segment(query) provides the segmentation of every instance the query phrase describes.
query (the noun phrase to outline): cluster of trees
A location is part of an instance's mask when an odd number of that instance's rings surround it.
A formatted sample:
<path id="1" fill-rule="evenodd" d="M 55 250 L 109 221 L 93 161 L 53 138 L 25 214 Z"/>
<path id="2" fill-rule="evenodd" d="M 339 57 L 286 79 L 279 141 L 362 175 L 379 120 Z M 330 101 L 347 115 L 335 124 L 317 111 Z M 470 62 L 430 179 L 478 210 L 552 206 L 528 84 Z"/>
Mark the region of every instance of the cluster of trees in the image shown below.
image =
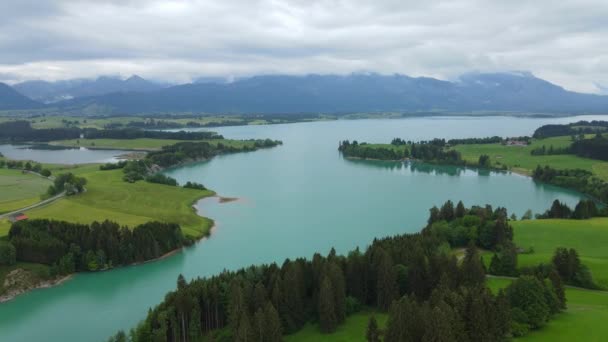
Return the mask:
<path id="1" fill-rule="evenodd" d="M 594 289 L 597 288 L 593 280 L 591 272 L 586 266 L 582 264 L 576 250 L 571 248 L 569 249 L 561 247 L 556 250 L 552 259 L 552 263 L 555 270 L 559 275 L 562 280 L 568 284 L 581 287 Z"/>
<path id="2" fill-rule="evenodd" d="M 573 142 L 570 149 L 572 154 L 573 153 L 578 156 L 588 158 L 601 160 L 608 161 L 608 138 L 605 137 L 598 133 L 594 138 L 590 139 L 579 139 Z"/>
<path id="3" fill-rule="evenodd" d="M 45 177 L 50 177 L 52 173 L 49 169 L 43 168 L 42 164 L 38 163 L 33 163 L 29 161 L 4 160 L 0 160 L 0 168 L 18 169 L 38 173 Z"/>
<path id="4" fill-rule="evenodd" d="M 484 207 L 474 206 L 467 210 L 461 201 L 454 207 L 453 201 L 448 201 L 440 208 L 434 207 L 430 209 L 430 214 L 427 226 L 424 230 L 431 234 L 435 235 L 448 242 L 450 247 L 463 247 L 472 244 L 494 252 L 490 265 L 490 274 L 513 276 L 517 275 L 517 249 L 513 242 L 513 228 L 508 224 L 506 208 L 499 208 L 494 210 L 488 205 Z"/>
<path id="5" fill-rule="evenodd" d="M 415 143 L 411 145 L 410 154 L 412 158 L 430 162 L 442 163 L 456 165 L 464 165 L 465 163 L 460 153 L 455 150 L 444 150 L 445 142 L 446 141 L 435 139 L 434 141 L 428 142 Z M 444 143 L 442 144 L 438 142 L 442 141 Z"/>
<path id="6" fill-rule="evenodd" d="M 67 274 L 79 271 L 94 271 L 155 259 L 166 253 L 191 243 L 190 239 L 184 237 L 178 224 L 151 222 L 140 225 L 132 229 L 109 221 L 95 222 L 89 225 L 42 219 L 14 222 L 9 231 L 8 238 L 16 250 L 16 261 L 31 262 L 52 265 L 54 274 Z"/>
<path id="7" fill-rule="evenodd" d="M 555 148 L 551 144 L 548 150 L 544 144 L 542 147 L 537 148 L 533 149 L 530 151 L 531 155 L 539 156 L 540 155 L 556 155 L 567 154 L 571 154 L 573 153 L 571 147 Z"/>
<path id="8" fill-rule="evenodd" d="M 145 179 L 147 182 L 161 184 L 172 186 L 177 186 L 178 184 L 177 180 L 169 176 L 167 176 L 161 173 L 156 173 L 146 177 Z"/>
<path id="9" fill-rule="evenodd" d="M 501 137 L 497 136 L 492 136 L 494 137 L 474 138 L 450 139 L 447 143 L 452 146 L 456 145 L 469 144 L 489 144 L 500 143 L 504 140 Z"/>
<path id="10" fill-rule="evenodd" d="M 123 160 L 116 163 L 109 163 L 103 164 L 99 166 L 99 169 L 103 171 L 111 170 L 120 169 L 124 168 L 127 164 L 128 162 L 127 160 Z"/>
<path id="11" fill-rule="evenodd" d="M 589 195 L 603 202 L 608 202 L 608 183 L 598 178 L 593 176 L 592 172 L 580 169 L 572 169 L 560 170 L 552 168 L 549 166 L 541 167 L 539 164 L 533 173 L 533 178 L 536 180 L 567 188 L 573 189 Z"/>
<path id="12" fill-rule="evenodd" d="M 84 177 L 78 177 L 71 173 L 64 173 L 56 176 L 52 185 L 48 188 L 47 193 L 50 197 L 61 193 L 65 191 L 68 196 L 77 194 L 83 192 L 87 181 Z"/>
<path id="13" fill-rule="evenodd" d="M 184 140 L 222 139 L 224 137 L 214 132 L 203 131 L 201 132 L 188 132 L 182 131 L 176 132 L 158 131 L 135 129 L 106 129 L 102 130 L 92 129 L 87 129 L 83 131 L 85 138 L 92 139 L 136 139 L 140 138 L 161 139 Z"/>
<path id="14" fill-rule="evenodd" d="M 207 190 L 207 188 L 202 184 L 195 182 L 188 181 L 182 186 L 185 188 L 195 189 L 200 190 Z"/>
<path id="15" fill-rule="evenodd" d="M 396 138 L 391 141 L 391 145 L 396 146 L 403 146 L 403 149 L 391 148 L 375 145 L 370 145 L 364 142 L 360 143 L 356 141 L 351 142 L 347 140 L 340 142 L 338 150 L 348 157 L 367 159 L 388 160 L 401 160 L 409 157 L 431 163 L 440 163 L 454 165 L 465 165 L 466 161 L 462 159 L 460 152 L 451 149 L 447 149 L 448 145 L 444 139 L 436 139 L 418 142 L 406 141 L 399 138 Z"/>
<path id="16" fill-rule="evenodd" d="M 389 322 L 385 331 L 380 331 L 371 319 L 367 335 L 369 341 L 378 341 L 382 334 L 387 341 L 417 341 L 476 340 L 499 341 L 512 334 L 524 334 L 527 330 L 540 327 L 554 314 L 566 306 L 559 275 L 553 280 L 554 272 L 549 275 L 540 273 L 522 278 L 497 295 L 493 295 L 485 285 L 485 269 L 475 243 L 469 243 L 461 264 L 455 256 L 443 247 L 448 241 L 427 226 L 421 233 L 399 235 L 376 240 L 363 252 L 356 248 L 345 256 L 337 255 L 333 249 L 326 257 L 316 253 L 311 260 L 301 259 L 287 260 L 281 265 L 276 264 L 253 266 L 235 271 L 227 271 L 209 278 L 197 278 L 188 283 L 180 275 L 176 290 L 167 294 L 164 301 L 149 312 L 147 318 L 130 332 L 131 341 L 195 341 L 204 337 L 222 341 L 280 341 L 282 333 L 295 333 L 308 321 L 318 321 L 321 332 L 332 333 L 347 316 L 365 305 L 389 312 Z M 503 209 L 492 210 L 489 206 L 467 208 L 445 204 L 439 211 L 437 219 L 455 221 L 469 216 L 495 223 L 507 216 Z M 126 339 L 126 334 L 119 332 L 111 341 Z M 531 298 L 540 291 L 541 295 Z"/>
<path id="17" fill-rule="evenodd" d="M 13 143 L 16 142 L 46 142 L 54 140 L 75 139 L 80 138 L 80 130 L 77 128 L 60 128 L 38 129 L 34 129 L 29 121 L 20 120 L 18 121 L 8 121 L 0 123 L 0 141 L 5 141 Z"/>
<path id="18" fill-rule="evenodd" d="M 597 121 L 580 121 L 568 124 L 555 124 L 545 125 L 535 130 L 533 137 L 539 139 L 560 136 L 569 136 L 581 134 L 590 134 L 608 131 L 608 121 Z"/>
<path id="19" fill-rule="evenodd" d="M 131 121 L 126 124 L 126 126 L 131 128 L 146 129 L 163 129 L 180 128 L 184 126 L 177 122 L 172 121 L 160 120 L 155 120 L 153 117 L 144 121 Z"/>
<path id="20" fill-rule="evenodd" d="M 397 149 L 375 146 L 371 146 L 366 143 L 360 143 L 356 140 L 352 142 L 346 140 L 340 142 L 338 150 L 345 156 L 351 158 L 373 159 L 380 160 L 402 160 L 410 155 L 406 146 L 403 151 Z"/>
<path id="21" fill-rule="evenodd" d="M 539 219 L 587 219 L 599 216 L 608 216 L 608 211 L 605 209 L 600 209 L 593 200 L 580 200 L 573 211 L 567 204 L 565 204 L 556 199 L 552 204 L 551 208 L 544 213 L 536 216 Z"/>
<path id="22" fill-rule="evenodd" d="M 208 159 L 217 155 L 231 153 L 253 151 L 259 148 L 273 147 L 281 144 L 281 142 L 268 139 L 264 140 L 254 140 L 252 145 L 244 144 L 240 147 L 232 145 L 226 145 L 222 143 L 215 144 L 211 144 L 207 142 L 181 142 L 176 144 L 163 147 L 161 151 L 150 152 L 146 157 L 146 161 L 164 168 L 174 166 L 189 161 Z"/>

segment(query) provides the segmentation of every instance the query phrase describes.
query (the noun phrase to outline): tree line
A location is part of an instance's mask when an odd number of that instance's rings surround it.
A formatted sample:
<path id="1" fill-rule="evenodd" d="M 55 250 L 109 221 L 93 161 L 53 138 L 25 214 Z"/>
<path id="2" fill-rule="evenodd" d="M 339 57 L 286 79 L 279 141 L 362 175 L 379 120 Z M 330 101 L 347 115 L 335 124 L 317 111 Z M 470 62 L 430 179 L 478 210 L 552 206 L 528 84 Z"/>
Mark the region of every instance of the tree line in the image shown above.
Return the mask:
<path id="1" fill-rule="evenodd" d="M 541 167 L 539 164 L 532 175 L 535 180 L 559 186 L 576 190 L 589 195 L 605 203 L 608 202 L 608 183 L 594 176 L 592 172 L 581 169 L 555 169 L 549 166 Z"/>
<path id="2" fill-rule="evenodd" d="M 31 262 L 51 265 L 53 274 L 67 274 L 84 271 L 96 271 L 158 258 L 164 254 L 192 243 L 191 239 L 183 236 L 179 225 L 170 223 L 150 222 L 136 226 L 132 229 L 107 220 L 102 222 L 94 222 L 90 224 L 81 224 L 62 221 L 42 219 L 32 219 L 13 223 L 8 234 L 8 241 L 16 249 L 16 261 Z"/>
<path id="3" fill-rule="evenodd" d="M 63 140 L 78 139 L 82 137 L 90 139 L 134 139 L 141 138 L 162 139 L 185 140 L 222 139 L 224 137 L 214 132 L 203 131 L 201 132 L 187 132 L 183 131 L 175 132 L 145 130 L 134 128 L 122 128 L 118 129 L 114 128 L 100 130 L 93 128 L 80 128 L 76 127 L 36 129 L 32 127 L 30 121 L 20 120 L 15 121 L 8 121 L 0 123 L 0 141 L 15 142 L 47 142 L 55 140 Z"/>
<path id="4" fill-rule="evenodd" d="M 433 163 L 441 163 L 453 165 L 465 165 L 466 163 L 462 158 L 460 152 L 444 148 L 447 146 L 444 139 L 436 139 L 428 141 L 412 142 L 410 141 L 406 142 L 396 137 L 390 144 L 396 146 L 403 148 L 389 148 L 382 146 L 374 145 L 370 145 L 364 142 L 360 143 L 356 140 L 352 142 L 348 140 L 340 141 L 338 149 L 345 157 L 367 159 L 390 160 L 399 160 L 411 158 Z"/>
<path id="5" fill-rule="evenodd" d="M 178 181 L 168 176 L 157 173 L 162 169 L 193 161 L 206 160 L 218 155 L 223 154 L 254 151 L 261 148 L 267 148 L 276 146 L 283 143 L 280 141 L 268 139 L 261 140 L 248 140 L 240 146 L 236 145 L 231 145 L 220 143 L 212 144 L 206 141 L 200 142 L 181 142 L 171 145 L 165 146 L 159 151 L 149 152 L 144 159 L 105 164 L 100 166 L 100 170 L 104 170 L 123 169 L 123 181 L 132 182 L 145 179 L 150 182 L 176 186 Z"/>
<path id="6" fill-rule="evenodd" d="M 331 333 L 351 314 L 366 305 L 389 313 L 388 327 L 382 332 L 371 321 L 367 336 L 369 341 L 378 341 L 382 337 L 386 341 L 501 341 L 510 336 L 525 334 L 528 330 L 542 327 L 553 315 L 566 306 L 560 276 L 555 271 L 531 273 L 514 282 L 504 291 L 494 294 L 485 285 L 486 271 L 476 245 L 480 243 L 479 237 L 468 242 L 462 263 L 451 252 L 449 240 L 437 227 L 436 223 L 474 220 L 478 227 L 486 226 L 491 235 L 486 243 L 497 248 L 512 241 L 512 232 L 506 223 L 506 209 L 492 210 L 491 206 L 466 208 L 460 202 L 456 207 L 446 202 L 441 208 L 431 209 L 428 226 L 419 233 L 398 235 L 375 240 L 364 252 L 356 249 L 345 255 L 339 255 L 332 249 L 326 257 L 316 253 L 310 260 L 300 258 L 279 264 L 252 266 L 235 271 L 226 271 L 208 278 L 197 278 L 188 283 L 180 275 L 175 291 L 169 292 L 162 303 L 150 310 L 145 320 L 127 334 L 119 332 L 110 341 L 196 341 L 203 338 L 221 341 L 282 341 L 282 335 L 297 332 L 309 321 L 317 322 L 322 333 Z"/>
<path id="7" fill-rule="evenodd" d="M 543 213 L 535 216 L 538 219 L 587 219 L 595 217 L 608 216 L 608 208 L 598 208 L 597 204 L 593 200 L 587 199 L 580 200 L 575 207 L 573 211 L 566 203 L 563 203 L 556 199 L 552 204 L 551 208 L 547 210 Z"/>
<path id="8" fill-rule="evenodd" d="M 579 121 L 574 123 L 564 124 L 551 124 L 542 126 L 535 130 L 533 134 L 533 138 L 541 139 L 544 138 L 560 136 L 569 136 L 583 134 L 593 134 L 599 132 L 604 132 L 608 131 L 608 121 L 598 121 L 595 120 L 591 121 Z"/>

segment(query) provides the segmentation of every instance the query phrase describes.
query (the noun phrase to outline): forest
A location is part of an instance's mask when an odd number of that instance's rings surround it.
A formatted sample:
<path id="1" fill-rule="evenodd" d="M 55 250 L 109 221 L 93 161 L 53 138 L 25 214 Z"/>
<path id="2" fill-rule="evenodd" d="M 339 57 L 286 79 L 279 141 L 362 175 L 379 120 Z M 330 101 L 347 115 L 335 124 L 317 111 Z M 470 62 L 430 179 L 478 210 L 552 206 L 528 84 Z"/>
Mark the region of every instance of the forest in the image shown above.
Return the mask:
<path id="1" fill-rule="evenodd" d="M 495 251 L 494 258 L 503 258 L 499 251 L 513 244 L 513 232 L 508 223 L 507 212 L 503 207 L 493 210 L 491 206 L 465 208 L 460 201 L 456 206 L 449 200 L 440 208 L 431 208 L 428 225 L 419 233 L 398 235 L 376 240 L 364 251 L 356 249 L 345 255 L 339 255 L 332 249 L 326 257 L 316 253 L 311 259 L 286 260 L 281 264 L 260 265 L 222 273 L 208 278 L 197 278 L 188 283 L 182 275 L 178 277 L 176 290 L 168 293 L 162 303 L 149 311 L 147 318 L 129 333 L 119 332 L 109 341 L 197 341 L 203 338 L 220 341 L 282 341 L 282 335 L 297 332 L 308 321 L 318 322 L 321 332 L 331 333 L 351 314 L 366 306 L 389 313 L 387 328 L 380 331 L 372 316 L 366 337 L 369 341 L 501 341 L 509 337 L 525 335 L 528 331 L 541 328 L 557 313 L 566 308 L 563 281 L 571 281 L 580 276 L 582 266 L 575 250 L 557 251 L 552 264 L 512 273 L 517 279 L 503 291 L 492 293 L 485 284 L 486 270 L 479 253 L 478 245 Z M 450 231 L 469 224 L 470 239 L 454 245 L 467 245 L 461 261 L 451 252 Z M 490 271 L 501 269 L 499 265 L 516 265 L 516 260 L 493 261 Z M 476 236 L 471 233 L 480 230 Z"/>
<path id="2" fill-rule="evenodd" d="M 400 148 L 392 148 L 375 145 L 370 145 L 364 142 L 360 143 L 356 141 L 350 142 L 349 140 L 341 141 L 339 145 L 338 149 L 346 158 L 355 158 L 385 160 L 401 160 L 410 158 L 432 163 L 439 163 L 453 165 L 465 165 L 465 161 L 462 158 L 459 152 L 452 150 L 445 150 L 446 142 L 444 139 L 436 139 L 428 141 L 418 141 L 420 142 L 405 141 L 398 138 L 392 140 L 391 145 L 395 146 Z"/>
<path id="3" fill-rule="evenodd" d="M 43 219 L 31 219 L 31 220 L 15 222 L 11 227 L 8 236 L 9 244 L 13 246 L 16 251 L 16 261 L 46 264 L 52 266 L 52 272 L 59 275 L 85 271 L 96 271 L 110 268 L 154 259 L 179 248 L 193 243 L 183 236 L 179 225 L 175 224 L 156 222 L 150 222 L 136 226 L 132 229 L 107 220 L 103 222 L 94 222 L 90 224 L 82 224 Z"/>
<path id="4" fill-rule="evenodd" d="M 542 126 L 533 132 L 533 138 L 541 139 L 544 138 L 560 136 L 568 136 L 584 134 L 593 134 L 599 132 L 604 132 L 608 131 L 608 121 L 597 121 L 580 121 L 568 124 L 551 124 Z"/>
<path id="5" fill-rule="evenodd" d="M 532 174 L 533 179 L 555 185 L 573 189 L 589 195 L 605 203 L 608 202 L 608 183 L 594 176 L 592 172 L 579 169 L 569 169 L 563 170 L 555 169 L 549 166 L 541 167 L 539 164 Z"/>
<path id="6" fill-rule="evenodd" d="M 193 161 L 206 160 L 218 155 L 232 153 L 254 151 L 260 148 L 267 148 L 276 146 L 283 143 L 280 141 L 267 139 L 263 140 L 255 140 L 253 145 L 234 146 L 221 143 L 211 144 L 208 142 L 181 142 L 167 146 L 163 146 L 161 151 L 149 152 L 144 159 L 138 160 L 124 161 L 116 163 L 108 163 L 100 166 L 100 170 L 110 170 L 122 168 L 124 173 L 123 179 L 128 182 L 133 182 L 145 179 L 150 182 L 176 186 L 177 182 L 173 179 L 164 175 L 158 174 L 158 168 L 166 168 L 178 165 L 182 163 Z"/>

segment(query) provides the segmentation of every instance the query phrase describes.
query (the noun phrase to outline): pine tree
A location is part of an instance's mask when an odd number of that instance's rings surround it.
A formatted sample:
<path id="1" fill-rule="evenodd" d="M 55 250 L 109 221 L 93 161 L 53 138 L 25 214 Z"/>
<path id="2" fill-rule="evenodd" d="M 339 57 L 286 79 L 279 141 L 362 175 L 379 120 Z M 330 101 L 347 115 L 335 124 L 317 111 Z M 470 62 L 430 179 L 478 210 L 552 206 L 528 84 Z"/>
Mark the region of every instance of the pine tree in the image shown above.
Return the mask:
<path id="1" fill-rule="evenodd" d="M 435 307 L 428 316 L 425 320 L 425 325 L 424 334 L 421 341 L 428 342 L 449 342 L 454 341 L 454 339 L 451 328 L 451 318 L 448 312 L 445 312 L 438 307 Z"/>
<path id="2" fill-rule="evenodd" d="M 462 201 L 459 201 L 456 207 L 455 214 L 455 215 L 457 218 L 461 218 L 466 215 L 466 210 L 464 205 Z"/>
<path id="3" fill-rule="evenodd" d="M 346 315 L 346 300 L 345 283 L 342 269 L 338 266 L 335 263 L 331 262 L 328 267 L 328 275 L 331 281 L 333 294 L 334 298 L 334 310 L 337 323 L 340 324 L 344 322 Z"/>
<path id="4" fill-rule="evenodd" d="M 468 246 L 466 250 L 461 270 L 463 284 L 467 286 L 474 287 L 483 284 L 485 280 L 485 271 L 475 244 L 471 241 Z"/>
<path id="5" fill-rule="evenodd" d="M 265 338 L 263 342 L 278 342 L 282 341 L 282 334 L 283 336 L 279 315 L 277 311 L 269 301 L 265 306 L 264 311 L 264 317 L 265 329 L 264 336 Z"/>
<path id="6" fill-rule="evenodd" d="M 330 278 L 325 275 L 321 282 L 319 297 L 318 309 L 319 317 L 319 321 L 321 332 L 326 333 L 330 333 L 336 330 L 337 325 L 337 321 L 335 313 L 335 303 L 334 298 L 333 289 Z"/>
<path id="7" fill-rule="evenodd" d="M 549 274 L 549 279 L 551 282 L 553 286 L 556 295 L 559 301 L 560 307 L 562 309 L 566 309 L 566 298 L 565 291 L 561 278 L 558 273 L 554 270 L 552 270 Z"/>
<path id="8" fill-rule="evenodd" d="M 377 284 L 376 288 L 377 296 L 377 306 L 382 310 L 388 310 L 392 302 L 398 297 L 397 278 L 396 272 L 390 255 L 380 248 L 377 251 L 378 264 L 377 265 Z"/>
<path id="9" fill-rule="evenodd" d="M 368 342 L 379 342 L 380 340 L 380 335 L 377 322 L 375 317 L 373 314 L 369 319 L 366 334 L 366 338 Z"/>

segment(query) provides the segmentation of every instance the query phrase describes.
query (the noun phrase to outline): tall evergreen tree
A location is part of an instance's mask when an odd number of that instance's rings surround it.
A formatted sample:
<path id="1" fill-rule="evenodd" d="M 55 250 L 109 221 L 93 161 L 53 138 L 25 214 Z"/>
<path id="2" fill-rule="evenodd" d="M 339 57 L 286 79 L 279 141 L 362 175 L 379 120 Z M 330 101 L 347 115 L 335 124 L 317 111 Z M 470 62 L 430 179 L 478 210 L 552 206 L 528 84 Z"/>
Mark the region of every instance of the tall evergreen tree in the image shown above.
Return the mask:
<path id="1" fill-rule="evenodd" d="M 377 294 L 377 306 L 382 310 L 388 310 L 391 304 L 398 296 L 397 277 L 393 262 L 389 254 L 382 249 L 380 247 L 377 252 L 378 263 L 377 270 L 377 284 L 376 288 Z"/>
<path id="2" fill-rule="evenodd" d="M 282 341 L 282 329 L 280 320 L 279 315 L 277 311 L 269 301 L 265 306 L 264 311 L 264 317 L 265 329 L 263 342 L 278 342 Z"/>
<path id="3" fill-rule="evenodd" d="M 485 272 L 483 264 L 481 261 L 478 251 L 474 243 L 471 241 L 468 246 L 466 250 L 465 255 L 461 269 L 462 275 L 462 280 L 463 284 L 472 287 L 483 284 L 485 280 Z"/>
<path id="4" fill-rule="evenodd" d="M 459 201 L 457 204 L 455 211 L 455 215 L 457 218 L 461 218 L 466 214 L 466 210 L 464 205 L 462 201 Z"/>
<path id="5" fill-rule="evenodd" d="M 335 313 L 335 302 L 333 289 L 330 278 L 326 276 L 322 279 L 320 288 L 318 308 L 319 316 L 319 323 L 321 332 L 326 333 L 330 333 L 336 330 L 337 325 L 337 321 Z"/>
<path id="6" fill-rule="evenodd" d="M 336 320 L 339 325 L 344 322 L 346 315 L 346 299 L 345 284 L 343 272 L 341 268 L 333 262 L 330 262 L 327 269 L 328 275 L 331 281 L 334 299 L 334 308 Z"/>
<path id="7" fill-rule="evenodd" d="M 552 270 L 549 274 L 549 279 L 551 282 L 556 295 L 559 301 L 560 307 L 562 309 L 566 309 L 566 300 L 565 289 L 562 282 L 561 278 L 558 273 L 554 270 Z"/>

